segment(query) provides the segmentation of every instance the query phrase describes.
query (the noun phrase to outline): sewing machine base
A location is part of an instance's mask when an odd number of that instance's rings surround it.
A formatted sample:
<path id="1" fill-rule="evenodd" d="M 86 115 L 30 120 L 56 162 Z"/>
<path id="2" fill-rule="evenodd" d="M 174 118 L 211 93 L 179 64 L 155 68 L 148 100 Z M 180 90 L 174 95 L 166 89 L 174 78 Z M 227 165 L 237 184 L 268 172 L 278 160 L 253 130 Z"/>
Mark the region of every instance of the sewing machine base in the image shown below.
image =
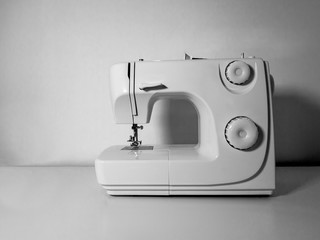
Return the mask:
<path id="1" fill-rule="evenodd" d="M 164 196 L 173 195 L 271 195 L 274 189 L 274 167 L 273 154 L 268 154 L 263 167 L 257 172 L 253 174 L 246 172 L 246 176 L 241 174 L 240 168 L 237 172 L 231 173 L 227 171 L 215 171 L 215 174 L 206 174 L 205 169 L 210 168 L 214 160 L 209 160 L 200 154 L 197 145 L 167 145 L 163 146 L 156 146 L 151 150 L 128 150 L 122 146 L 112 146 L 103 151 L 96 161 L 95 165 L 98 181 L 109 195 L 160 195 Z M 217 160 L 217 168 L 219 168 L 219 160 Z M 150 149 L 152 148 L 141 148 L 144 149 Z"/>
<path id="2" fill-rule="evenodd" d="M 231 196 L 231 195 L 235 196 L 250 195 L 254 196 L 257 195 L 268 196 L 272 195 L 273 191 L 271 190 L 216 190 L 178 190 L 174 191 L 162 190 L 136 190 L 135 191 L 133 187 L 123 187 L 124 190 L 122 190 L 118 186 L 117 190 L 110 190 L 110 187 L 104 186 L 102 187 L 106 189 L 107 194 L 114 196 L 121 196 L 130 195 L 137 196 L 135 195 L 146 196 L 150 196 L 148 195 L 157 196 L 182 195 L 208 195 L 227 196 Z"/>

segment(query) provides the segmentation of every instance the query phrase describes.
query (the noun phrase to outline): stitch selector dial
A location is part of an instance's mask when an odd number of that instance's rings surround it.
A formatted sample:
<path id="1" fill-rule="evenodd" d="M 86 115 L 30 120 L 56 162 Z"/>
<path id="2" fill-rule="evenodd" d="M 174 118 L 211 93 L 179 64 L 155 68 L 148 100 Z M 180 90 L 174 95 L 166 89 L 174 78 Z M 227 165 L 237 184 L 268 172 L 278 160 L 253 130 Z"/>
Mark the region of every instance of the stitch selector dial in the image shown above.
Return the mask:
<path id="1" fill-rule="evenodd" d="M 225 128 L 225 138 L 229 145 L 236 149 L 241 150 L 246 150 L 254 146 L 258 139 L 259 132 L 257 126 L 250 118 L 246 117 L 236 117 L 229 121 Z"/>
<path id="2" fill-rule="evenodd" d="M 230 63 L 226 66 L 225 73 L 227 80 L 233 84 L 238 85 L 242 85 L 246 83 L 249 79 L 250 75 L 250 69 L 249 65 L 244 62 L 240 61 L 234 61 Z"/>

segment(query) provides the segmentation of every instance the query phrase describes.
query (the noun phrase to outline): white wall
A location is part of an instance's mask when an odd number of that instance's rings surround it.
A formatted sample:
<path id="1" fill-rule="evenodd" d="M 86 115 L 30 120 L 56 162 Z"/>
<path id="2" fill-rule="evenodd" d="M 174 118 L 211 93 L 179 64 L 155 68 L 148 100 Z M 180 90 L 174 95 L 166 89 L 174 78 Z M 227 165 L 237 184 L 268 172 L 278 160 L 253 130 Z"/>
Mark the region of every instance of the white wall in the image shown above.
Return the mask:
<path id="1" fill-rule="evenodd" d="M 320 1 L 276 0 L 262 1 L 252 0 L 212 0 L 166 1 L 72 0 L 59 1 L 43 0 L 0 0 L 0 164 L 28 165 L 41 164 L 91 164 L 102 149 L 112 144 L 124 144 L 130 132 L 130 126 L 119 126 L 114 124 L 109 102 L 108 81 L 109 68 L 114 63 L 140 59 L 182 59 L 185 51 L 196 57 L 238 57 L 242 52 L 261 57 L 269 61 L 276 84 L 275 100 L 274 98 L 277 162 L 297 162 L 308 163 L 320 156 L 320 148 L 317 140 L 320 135 L 320 93 L 319 74 L 320 34 L 319 30 L 320 14 Z M 150 126 L 145 127 L 143 137 L 145 142 L 162 142 L 167 139 L 168 127 L 161 131 L 161 121 L 168 119 L 168 112 L 163 112 L 167 102 L 158 103 Z"/>

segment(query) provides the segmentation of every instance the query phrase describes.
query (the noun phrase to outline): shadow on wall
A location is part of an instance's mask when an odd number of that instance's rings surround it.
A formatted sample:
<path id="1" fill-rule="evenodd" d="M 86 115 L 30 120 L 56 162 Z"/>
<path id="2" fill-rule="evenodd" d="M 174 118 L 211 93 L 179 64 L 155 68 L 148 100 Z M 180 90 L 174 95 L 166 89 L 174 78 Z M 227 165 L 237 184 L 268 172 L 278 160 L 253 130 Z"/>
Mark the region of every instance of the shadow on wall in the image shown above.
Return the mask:
<path id="1" fill-rule="evenodd" d="M 320 165 L 320 147 L 319 143 L 320 129 L 320 107 L 308 99 L 307 97 L 295 92 L 282 92 L 274 95 L 273 98 L 274 125 L 275 135 L 275 144 L 276 158 L 278 165 Z"/>

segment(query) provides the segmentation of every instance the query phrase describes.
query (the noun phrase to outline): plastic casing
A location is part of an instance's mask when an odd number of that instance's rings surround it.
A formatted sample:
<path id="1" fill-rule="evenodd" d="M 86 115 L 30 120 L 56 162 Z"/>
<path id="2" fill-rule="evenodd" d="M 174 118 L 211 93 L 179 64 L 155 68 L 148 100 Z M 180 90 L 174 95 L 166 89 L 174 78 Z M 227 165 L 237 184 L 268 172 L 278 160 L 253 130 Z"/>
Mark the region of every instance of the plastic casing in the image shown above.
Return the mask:
<path id="1" fill-rule="evenodd" d="M 268 63 L 259 58 L 244 58 L 240 59 L 214 59 L 170 61 L 146 61 L 116 64 L 111 69 L 110 81 L 111 99 L 116 123 L 130 124 L 135 123 L 144 124 L 149 122 L 154 103 L 160 98 L 187 99 L 193 103 L 198 113 L 199 130 L 198 145 L 169 145 L 155 146 L 153 150 L 120 150 L 125 146 L 112 146 L 103 151 L 95 162 L 95 166 L 98 182 L 112 195 L 227 195 L 231 194 L 240 195 L 255 194 L 271 195 L 275 187 L 274 130 L 273 126 L 272 103 L 269 68 Z M 243 151 L 230 146 L 226 140 L 224 134 L 226 125 L 229 121 L 238 116 L 246 116 L 255 122 L 259 129 L 259 142 L 251 149 Z M 225 73 L 226 68 L 232 61 L 242 61 L 250 67 L 250 79 L 243 85 L 236 85 L 229 82 Z M 167 88 L 149 91 L 140 90 L 140 86 L 153 85 L 163 84 Z"/>

